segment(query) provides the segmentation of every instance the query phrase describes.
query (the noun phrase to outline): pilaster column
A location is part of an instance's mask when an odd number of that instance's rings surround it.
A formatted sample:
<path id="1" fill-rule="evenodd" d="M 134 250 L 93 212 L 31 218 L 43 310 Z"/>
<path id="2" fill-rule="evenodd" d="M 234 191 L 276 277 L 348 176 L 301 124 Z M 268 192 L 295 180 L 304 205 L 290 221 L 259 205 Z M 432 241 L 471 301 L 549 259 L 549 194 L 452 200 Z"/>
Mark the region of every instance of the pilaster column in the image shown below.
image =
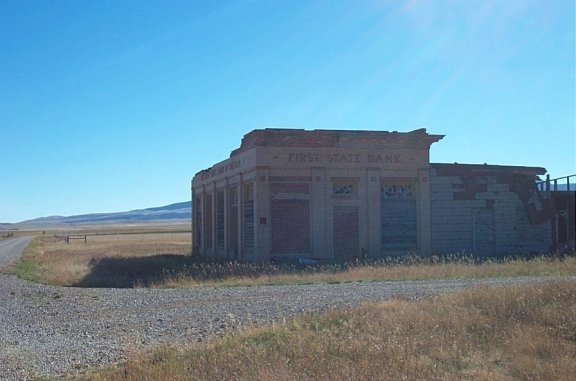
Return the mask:
<path id="1" fill-rule="evenodd" d="M 417 212 L 418 224 L 418 244 L 420 255 L 431 255 L 431 198 L 430 175 L 430 167 L 418 168 L 418 208 Z"/>
<path id="2" fill-rule="evenodd" d="M 271 228 L 270 227 L 271 222 L 270 203 L 269 169 L 260 167 L 257 171 L 254 183 L 254 189 L 255 237 L 255 258 L 259 261 L 268 261 L 270 257 Z"/>

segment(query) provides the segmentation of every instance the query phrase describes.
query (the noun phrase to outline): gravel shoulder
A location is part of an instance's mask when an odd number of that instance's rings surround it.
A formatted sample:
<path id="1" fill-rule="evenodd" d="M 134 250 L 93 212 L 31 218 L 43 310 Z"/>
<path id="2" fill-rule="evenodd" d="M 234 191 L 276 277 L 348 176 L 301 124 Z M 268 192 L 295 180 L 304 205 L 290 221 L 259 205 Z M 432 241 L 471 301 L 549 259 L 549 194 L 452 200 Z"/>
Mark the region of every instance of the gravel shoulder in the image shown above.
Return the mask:
<path id="1" fill-rule="evenodd" d="M 466 287 L 484 284 L 492 285 L 530 283 L 545 281 L 552 278 L 528 278 L 472 280 L 413 281 L 273 286 L 166 290 L 148 289 L 88 289 L 47 286 L 24 281 L 12 275 L 0 273 L 0 380 L 25 380 L 37 375 L 59 376 L 90 367 L 112 364 L 124 360 L 129 351 L 147 349 L 163 344 L 185 344 L 204 340 L 207 336 L 241 328 L 248 325 L 269 323 L 306 312 L 316 312 L 398 297 L 413 299 L 459 290 Z M 576 281 L 575 277 L 561 278 Z"/>

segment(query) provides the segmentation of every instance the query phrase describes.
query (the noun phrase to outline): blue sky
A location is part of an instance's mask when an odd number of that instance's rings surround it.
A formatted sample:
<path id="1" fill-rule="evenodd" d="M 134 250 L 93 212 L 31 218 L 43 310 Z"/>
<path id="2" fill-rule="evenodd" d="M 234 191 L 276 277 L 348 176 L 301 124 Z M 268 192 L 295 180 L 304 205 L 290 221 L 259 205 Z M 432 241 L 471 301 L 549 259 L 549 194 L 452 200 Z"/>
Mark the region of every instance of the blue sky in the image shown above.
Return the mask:
<path id="1" fill-rule="evenodd" d="M 352 129 L 408 131 L 424 127 L 430 132 L 447 136 L 431 148 L 431 162 L 487 163 L 546 167 L 553 178 L 576 173 L 575 94 L 575 8 L 573 0 L 361 1 L 143 1 L 139 0 L 53 1 L 0 0 L 0 222 L 14 222 L 42 216 L 130 210 L 189 200 L 190 179 L 198 171 L 228 157 L 246 132 L 259 128 Z"/>

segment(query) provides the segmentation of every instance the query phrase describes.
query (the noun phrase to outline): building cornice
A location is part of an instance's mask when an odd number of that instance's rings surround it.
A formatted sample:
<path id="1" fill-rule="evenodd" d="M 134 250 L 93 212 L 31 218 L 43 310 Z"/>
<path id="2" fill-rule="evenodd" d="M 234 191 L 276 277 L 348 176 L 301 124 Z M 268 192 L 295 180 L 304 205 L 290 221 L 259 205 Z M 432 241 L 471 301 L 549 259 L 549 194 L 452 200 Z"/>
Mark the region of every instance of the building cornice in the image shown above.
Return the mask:
<path id="1" fill-rule="evenodd" d="M 382 149 L 392 147 L 429 148 L 431 144 L 441 140 L 445 135 L 438 135 L 428 134 L 425 129 L 420 129 L 409 132 L 353 130 L 315 130 L 293 129 L 258 129 L 250 132 L 244 136 L 240 147 L 231 153 L 231 157 L 257 147 L 280 147 L 303 148 L 363 148 Z"/>

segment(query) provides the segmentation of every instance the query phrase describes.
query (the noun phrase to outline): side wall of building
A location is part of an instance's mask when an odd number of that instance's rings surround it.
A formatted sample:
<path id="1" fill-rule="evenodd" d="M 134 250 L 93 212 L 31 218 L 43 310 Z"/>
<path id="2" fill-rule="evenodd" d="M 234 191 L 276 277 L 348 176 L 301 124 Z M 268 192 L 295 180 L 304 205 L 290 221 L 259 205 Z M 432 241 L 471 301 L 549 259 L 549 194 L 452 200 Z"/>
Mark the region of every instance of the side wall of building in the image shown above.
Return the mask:
<path id="1" fill-rule="evenodd" d="M 250 261 L 262 260 L 258 255 L 258 231 L 255 218 L 258 212 L 258 205 L 255 201 L 257 189 L 257 172 L 255 168 L 255 152 L 247 151 L 225 160 L 206 170 L 199 172 L 192 181 L 192 200 L 193 204 L 192 235 L 193 248 L 196 253 L 217 258 L 224 258 L 229 260 Z"/>
<path id="2" fill-rule="evenodd" d="M 437 165 L 431 164 L 431 216 L 432 254 L 470 253 L 481 256 L 519 254 L 534 252 L 547 252 L 551 244 L 551 226 L 545 215 L 544 205 L 539 205 L 539 194 L 531 192 L 532 176 L 516 173 L 508 167 L 490 171 L 472 170 L 463 165 Z M 535 199 L 523 198 L 522 192 L 533 195 Z"/>

